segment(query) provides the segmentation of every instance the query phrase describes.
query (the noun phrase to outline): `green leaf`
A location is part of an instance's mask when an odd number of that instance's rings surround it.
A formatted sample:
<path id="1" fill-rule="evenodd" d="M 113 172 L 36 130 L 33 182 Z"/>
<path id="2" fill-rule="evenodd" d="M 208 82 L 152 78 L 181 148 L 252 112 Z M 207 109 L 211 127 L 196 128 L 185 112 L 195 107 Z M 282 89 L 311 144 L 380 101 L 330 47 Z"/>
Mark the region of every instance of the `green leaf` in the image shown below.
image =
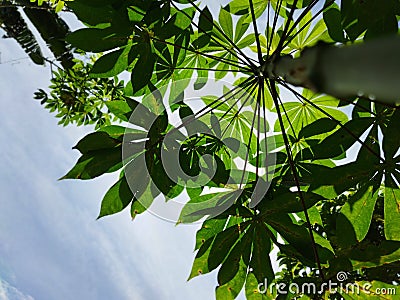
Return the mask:
<path id="1" fill-rule="evenodd" d="M 311 245 L 309 241 L 310 239 L 309 233 L 307 229 L 304 225 L 300 226 L 293 223 L 289 216 L 284 214 L 274 214 L 268 216 L 265 220 L 268 224 L 278 232 L 288 243 L 292 247 L 302 256 L 298 259 L 305 259 L 310 261 L 314 261 L 313 250 Z M 324 263 L 333 257 L 333 253 L 329 249 L 317 244 L 317 249 L 319 257 L 322 263 Z M 282 252 L 282 248 L 280 245 L 280 249 Z"/>
<path id="2" fill-rule="evenodd" d="M 137 92 L 143 88 L 148 84 L 149 84 L 153 74 L 154 65 L 156 61 L 154 53 L 152 53 L 150 46 L 146 44 L 140 45 L 138 50 L 139 52 L 139 58 L 132 69 L 131 78 L 133 93 Z"/>
<path id="3" fill-rule="evenodd" d="M 300 19 L 298 27 L 299 27 L 299 31 L 302 27 L 302 30 L 298 32 L 293 42 L 296 43 L 297 40 L 297 47 L 301 49 L 305 47 L 305 42 L 307 34 L 310 28 L 311 24 L 310 22 L 312 18 L 312 14 L 310 10 L 304 17 Z"/>
<path id="4" fill-rule="evenodd" d="M 160 123 L 156 122 L 157 116 L 152 112 L 143 104 L 135 100 L 128 98 L 124 100 L 107 101 L 106 104 L 107 107 L 110 111 L 112 113 L 123 121 L 128 121 L 133 124 L 141 127 L 149 131 L 152 125 L 160 125 Z M 145 103 L 149 105 L 149 102 Z M 152 107 L 153 110 L 156 107 Z"/>
<path id="5" fill-rule="evenodd" d="M 215 214 L 216 212 L 220 212 L 225 211 L 227 207 L 231 206 L 240 194 L 241 190 L 234 189 L 227 192 L 226 191 L 217 193 L 206 194 L 199 196 L 194 197 L 189 200 L 185 205 L 182 210 L 179 218 L 179 222 L 190 223 L 198 220 L 210 214 Z"/>
<path id="6" fill-rule="evenodd" d="M 387 125 L 383 138 L 382 143 L 383 150 L 385 155 L 385 159 L 389 159 L 394 158 L 400 147 L 400 139 L 399 135 L 398 130 L 400 127 L 400 109 L 396 109 Z"/>
<path id="7" fill-rule="evenodd" d="M 238 43 L 245 33 L 249 27 L 250 23 L 246 16 L 241 16 L 237 22 L 236 23 L 235 31 L 235 35 L 234 39 L 235 43 Z M 255 36 L 253 33 L 253 37 L 255 38 Z"/>
<path id="8" fill-rule="evenodd" d="M 200 14 L 199 19 L 198 27 L 200 28 L 199 33 L 201 34 L 204 32 L 208 32 L 212 31 L 214 25 L 213 22 L 213 18 L 211 13 L 208 7 L 206 5 L 203 10 L 202 10 Z"/>
<path id="9" fill-rule="evenodd" d="M 332 134 L 327 137 L 318 144 L 312 147 L 311 146 L 313 154 L 310 156 L 315 158 L 313 159 L 323 159 L 334 158 L 339 156 L 345 153 L 353 144 L 357 143 L 356 139 L 361 137 L 361 136 L 372 124 L 374 120 L 373 118 L 356 118 L 358 119 L 353 119 L 344 124 L 343 126 Z M 307 154 L 302 154 L 308 158 Z"/>
<path id="10" fill-rule="evenodd" d="M 301 129 L 298 135 L 299 139 L 303 138 L 307 138 L 321 135 L 322 134 L 326 134 L 334 130 L 338 126 L 337 122 L 334 121 L 328 118 L 322 118 L 315 121 Z"/>
<path id="11" fill-rule="evenodd" d="M 215 240 L 210 250 L 210 253 L 208 259 L 208 269 L 211 271 L 218 267 L 224 260 L 227 256 L 231 249 L 238 240 L 239 238 L 239 226 L 232 226 L 216 235 Z"/>
<path id="12" fill-rule="evenodd" d="M 105 54 L 98 59 L 93 66 L 90 72 L 90 77 L 102 78 L 106 78 L 115 76 L 127 69 L 128 65 L 128 56 L 132 46 L 128 46 L 123 49 L 116 50 L 112 52 Z"/>
<path id="13" fill-rule="evenodd" d="M 183 191 L 183 187 L 179 184 L 177 185 L 175 181 L 170 178 L 164 169 L 162 161 L 158 159 L 154 159 L 153 153 L 150 151 L 146 151 L 146 160 L 148 169 L 153 182 L 158 189 L 162 193 L 169 198 L 173 198 L 178 195 Z"/>
<path id="14" fill-rule="evenodd" d="M 341 212 L 353 226 L 356 236 L 357 240 L 359 241 L 363 240 L 368 232 L 370 226 L 375 204 L 378 198 L 379 185 L 374 185 L 365 185 L 352 196 L 346 204 L 342 207 Z M 344 230 L 340 227 L 342 223 L 338 223 L 337 231 L 342 231 Z"/>
<path id="15" fill-rule="evenodd" d="M 303 211 L 303 207 L 298 192 L 282 191 L 279 193 L 274 193 L 272 199 L 266 199 L 260 203 L 258 207 L 261 212 L 266 215 L 285 212 L 286 213 L 291 213 Z M 307 208 L 309 208 L 324 198 L 320 195 L 309 192 L 303 192 L 303 198 Z"/>
<path id="16" fill-rule="evenodd" d="M 226 219 L 210 219 L 205 221 L 202 225 L 201 229 L 198 230 L 196 234 L 196 241 L 195 250 L 199 249 L 202 244 L 203 244 L 209 239 L 213 237 L 223 230 L 224 226 L 226 223 Z"/>
<path id="17" fill-rule="evenodd" d="M 300 181 L 306 183 L 310 183 L 309 191 L 320 195 L 328 199 L 334 198 L 350 188 L 355 187 L 358 182 L 363 181 L 370 176 L 371 170 L 370 166 L 356 162 L 352 162 L 341 166 L 331 167 L 315 164 L 301 164 L 302 170 Z"/>
<path id="18" fill-rule="evenodd" d="M 140 202 L 138 201 L 133 201 L 131 205 L 131 207 L 130 211 L 132 220 L 133 220 L 137 217 L 136 216 L 146 211 L 147 208 Z"/>
<path id="19" fill-rule="evenodd" d="M 139 7 L 135 6 L 131 6 L 129 7 L 128 8 L 128 17 L 130 21 L 134 22 L 138 22 L 142 21 L 144 16 L 145 16 L 146 12 L 145 10 Z"/>
<path id="20" fill-rule="evenodd" d="M 393 179 L 391 174 L 387 174 L 385 180 L 385 186 L 384 193 L 385 197 L 384 202 L 384 216 L 385 224 L 384 228 L 385 234 L 386 239 L 391 240 L 400 240 L 400 189 L 398 185 Z M 399 175 L 397 179 L 399 179 Z"/>
<path id="21" fill-rule="evenodd" d="M 194 261 L 192 267 L 191 272 L 188 279 L 189 280 L 197 276 L 211 272 L 210 271 L 208 265 L 208 260 L 210 253 L 211 246 L 213 242 L 213 239 L 208 239 L 199 249 L 197 253 Z"/>
<path id="22" fill-rule="evenodd" d="M 373 0 L 363 1 L 350 0 L 341 2 L 341 8 L 342 22 L 347 34 L 350 38 L 353 41 L 364 32 L 366 31 L 364 39 L 368 39 L 380 36 L 384 34 L 397 33 L 398 26 L 396 16 L 398 5 L 398 1 L 394 0 L 382 1 Z"/>
<path id="23" fill-rule="evenodd" d="M 233 23 L 231 14 L 227 11 L 223 9 L 220 9 L 219 18 L 219 24 L 220 24 L 223 31 L 232 41 L 233 39 Z"/>
<path id="24" fill-rule="evenodd" d="M 83 154 L 87 153 L 94 150 L 106 149 L 113 148 L 117 146 L 121 143 L 120 141 L 113 138 L 107 133 L 102 131 L 98 131 L 100 132 L 95 132 L 89 134 L 79 141 L 77 145 L 72 148 L 78 150 Z"/>
<path id="25" fill-rule="evenodd" d="M 242 242 L 238 241 L 222 264 L 220 270 L 219 268 L 218 277 L 218 283 L 220 286 L 224 285 L 233 279 L 237 274 L 239 272 L 241 256 L 242 256 Z"/>
<path id="26" fill-rule="evenodd" d="M 125 134 L 131 134 L 139 132 L 138 130 L 133 129 L 117 125 L 111 125 L 103 127 L 98 131 L 107 133 L 110 137 L 116 139 L 121 140 L 122 136 Z"/>
<path id="27" fill-rule="evenodd" d="M 68 2 L 68 7 L 72 9 L 74 13 L 80 21 L 90 25 L 95 26 L 99 24 L 104 24 L 111 23 L 112 18 L 114 13 L 114 10 L 110 2 L 102 4 L 98 2 L 97 5 L 90 5 L 87 1 L 83 1 L 79 0 L 80 1 L 74 1 Z"/>
<path id="28" fill-rule="evenodd" d="M 87 28 L 79 29 L 71 33 L 66 37 L 66 41 L 76 47 L 88 52 L 101 52 L 113 49 L 120 46 L 123 46 L 127 41 L 125 37 L 120 37 L 109 27 L 104 29 L 94 28 Z"/>
<path id="29" fill-rule="evenodd" d="M 117 213 L 121 211 L 130 204 L 133 198 L 133 194 L 129 187 L 127 182 L 125 176 L 123 176 L 108 190 L 103 199 L 101 206 L 100 213 L 97 219 L 105 216 Z"/>
<path id="30" fill-rule="evenodd" d="M 237 43 L 237 47 L 241 49 L 244 48 L 245 48 L 255 43 L 256 39 L 254 34 L 250 34 L 248 35 L 242 39 Z"/>
<path id="31" fill-rule="evenodd" d="M 266 279 L 268 282 L 273 282 L 274 274 L 269 254 L 272 246 L 271 241 L 270 235 L 268 234 L 269 230 L 264 224 L 257 224 L 254 229 L 254 235 L 252 257 L 249 265 L 253 268 L 252 272 L 256 278 L 259 283 L 264 283 Z"/>
<path id="32" fill-rule="evenodd" d="M 384 34 L 396 34 L 398 30 L 398 23 L 396 17 L 396 9 L 395 11 L 396 3 L 398 6 L 398 1 L 394 0 L 390 0 L 382 2 L 375 0 L 368 0 L 370 1 L 360 2 L 359 12 L 359 16 L 358 20 L 361 28 L 366 27 L 367 31 L 365 35 L 365 39 L 369 39 L 378 37 Z"/>
<path id="33" fill-rule="evenodd" d="M 328 8 L 328 9 L 323 12 L 323 17 L 327 27 L 330 37 L 335 41 L 344 43 L 346 40 L 344 34 L 344 33 L 341 22 L 341 14 L 338 6 L 334 3 Z"/>
<path id="34" fill-rule="evenodd" d="M 194 7 L 190 7 L 177 12 L 175 16 L 176 16 L 174 23 L 175 26 L 183 30 L 187 29 L 191 24 L 193 17 L 194 17 L 195 9 Z"/>
<path id="35" fill-rule="evenodd" d="M 226 72 L 230 69 L 230 65 L 226 63 L 222 62 L 215 67 L 220 71 L 216 71 L 215 73 L 215 77 L 218 81 L 219 80 L 223 78 L 227 75 L 228 72 Z"/>
<path id="36" fill-rule="evenodd" d="M 228 8 L 229 11 L 234 14 L 240 15 L 244 14 L 249 13 L 249 4 L 248 0 L 234 0 L 229 3 Z M 253 4 L 256 18 L 260 17 L 265 10 L 268 4 L 268 1 L 260 0 L 253 0 Z M 276 1 L 272 1 L 275 3 L 276 5 Z M 250 17 L 248 17 L 249 19 L 250 21 Z"/>
<path id="37" fill-rule="evenodd" d="M 273 299 L 273 297 L 270 292 L 269 288 L 265 286 L 265 282 L 259 283 L 254 274 L 252 273 L 248 273 L 246 280 L 245 289 L 246 299 L 249 300 L 266 300 Z"/>
<path id="38" fill-rule="evenodd" d="M 348 255 L 353 265 L 353 268 L 359 269 L 362 268 L 371 268 L 387 264 L 398 261 L 400 258 L 400 241 L 382 241 L 379 245 L 373 244 L 362 245 L 358 247 L 354 247 Z"/>
<path id="39" fill-rule="evenodd" d="M 80 179 L 84 180 L 88 179 L 92 179 L 106 173 L 114 172 L 122 167 L 122 163 L 121 148 L 114 148 L 110 149 L 103 149 L 91 151 L 81 156 L 74 167 L 64 176 L 60 179 Z"/>
<path id="40" fill-rule="evenodd" d="M 228 282 L 222 285 L 216 287 L 216 299 L 232 300 L 236 299 L 236 298 L 242 289 L 243 286 L 245 282 L 247 269 L 245 264 L 241 261 L 242 262 L 238 263 L 238 268 L 237 272 L 233 278 Z"/>
<path id="41" fill-rule="evenodd" d="M 299 133 L 303 128 L 317 120 L 327 117 L 326 113 L 340 122 L 344 123 L 348 118 L 346 114 L 336 108 L 340 101 L 330 96 L 314 94 L 314 93 L 308 90 L 304 89 L 303 94 L 304 97 L 314 104 L 313 105 L 305 101 L 301 102 L 287 102 L 283 103 L 283 107 L 286 111 L 285 116 L 283 119 L 284 127 L 288 129 L 288 133 L 292 134 L 292 128 L 295 133 Z M 279 121 L 277 120 L 274 127 L 274 131 L 281 131 Z M 277 111 L 274 108 L 273 112 Z"/>
<path id="42" fill-rule="evenodd" d="M 130 105 L 129 105 L 127 101 L 121 100 L 115 100 L 111 101 L 108 101 L 105 103 L 110 112 L 123 121 L 124 121 L 128 122 L 131 115 L 135 107 L 136 106 Z M 132 104 L 134 103 L 133 101 Z"/>

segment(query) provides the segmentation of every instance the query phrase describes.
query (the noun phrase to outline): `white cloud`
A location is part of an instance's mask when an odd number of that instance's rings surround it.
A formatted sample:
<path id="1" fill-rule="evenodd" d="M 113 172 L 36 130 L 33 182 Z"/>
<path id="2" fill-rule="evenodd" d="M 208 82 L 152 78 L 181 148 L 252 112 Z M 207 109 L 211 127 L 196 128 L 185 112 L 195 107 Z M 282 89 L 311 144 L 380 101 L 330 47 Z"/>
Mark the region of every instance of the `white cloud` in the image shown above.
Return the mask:
<path id="1" fill-rule="evenodd" d="M 34 300 L 34 298 L 30 296 L 23 293 L 16 288 L 12 286 L 7 282 L 3 280 L 0 279 L 0 300 Z"/>

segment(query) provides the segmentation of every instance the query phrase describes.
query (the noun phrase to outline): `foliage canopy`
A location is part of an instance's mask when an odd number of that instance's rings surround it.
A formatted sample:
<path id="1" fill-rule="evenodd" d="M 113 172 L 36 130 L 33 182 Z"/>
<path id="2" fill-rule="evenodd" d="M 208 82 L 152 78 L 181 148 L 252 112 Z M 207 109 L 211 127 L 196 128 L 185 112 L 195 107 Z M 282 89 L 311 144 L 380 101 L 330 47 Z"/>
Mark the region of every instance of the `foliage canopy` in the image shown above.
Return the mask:
<path id="1" fill-rule="evenodd" d="M 74 148 L 82 154 L 77 163 L 63 178 L 87 180 L 112 172 L 120 171 L 120 178 L 106 193 L 102 202 L 99 218 L 119 212 L 129 207 L 133 218 L 150 208 L 155 198 L 161 194 L 170 202 L 186 194 L 189 199 L 179 214 L 178 223 L 204 221 L 196 237 L 196 256 L 189 279 L 218 269 L 217 299 L 235 299 L 244 287 L 247 299 L 337 298 L 354 299 L 377 296 L 377 289 L 398 283 L 400 251 L 400 140 L 399 136 L 400 112 L 395 99 L 389 104 L 358 93 L 338 98 L 309 89 L 310 85 L 292 86 L 285 76 L 279 76 L 266 68 L 277 68 L 282 57 L 298 58 L 310 48 L 322 51 L 331 45 L 360 44 L 383 36 L 397 35 L 400 4 L 397 0 L 335 1 L 297 0 L 233 0 L 216 11 L 191 0 L 115 0 L 99 1 L 75 0 L 64 4 L 85 26 L 65 36 L 66 41 L 74 47 L 93 56 L 91 61 L 85 59 L 54 73 L 50 97 L 43 89 L 35 95 L 51 110 L 58 110 L 61 123 L 96 124 L 97 130 L 83 138 Z M 372 282 L 371 294 L 361 290 L 361 295 L 351 295 L 341 291 L 329 293 L 324 284 L 329 281 L 340 282 L 337 272 L 346 272 L 346 282 Z M 290 283 L 314 283 L 322 294 L 310 291 L 297 293 L 288 288 Z M 271 253 L 274 248 L 278 251 L 279 271 L 274 273 Z M 171 159 L 183 172 L 173 172 L 163 156 Z M 297 67 L 288 71 L 288 76 L 302 76 L 304 69 Z M 271 288 L 264 293 L 257 287 L 266 280 Z M 37 48 L 33 47 L 32 60 L 42 62 Z M 197 93 L 200 104 L 195 105 L 190 101 L 191 93 Z M 285 283 L 284 293 L 272 283 Z M 216 82 L 222 83 L 220 90 L 209 85 Z M 310 73 L 304 82 L 315 80 Z M 332 57 L 338 65 L 343 65 L 339 58 Z"/>

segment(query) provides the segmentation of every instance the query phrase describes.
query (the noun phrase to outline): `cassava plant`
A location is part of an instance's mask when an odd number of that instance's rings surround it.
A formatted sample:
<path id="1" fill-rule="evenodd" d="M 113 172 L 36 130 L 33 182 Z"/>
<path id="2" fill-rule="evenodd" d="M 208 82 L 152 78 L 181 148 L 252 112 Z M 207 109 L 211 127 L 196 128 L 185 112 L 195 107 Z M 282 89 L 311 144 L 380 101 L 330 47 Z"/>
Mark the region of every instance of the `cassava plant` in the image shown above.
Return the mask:
<path id="1" fill-rule="evenodd" d="M 106 173 L 120 171 L 120 178 L 106 193 L 102 202 L 99 218 L 119 212 L 129 207 L 133 218 L 149 209 L 161 217 L 179 223 L 203 222 L 196 236 L 196 255 L 189 279 L 218 269 L 217 299 L 235 299 L 244 287 L 247 299 L 332 298 L 360 299 L 377 297 L 382 288 L 389 290 L 398 282 L 398 267 L 400 256 L 400 139 L 398 133 L 400 123 L 398 75 L 399 55 L 398 21 L 400 13 L 400 2 L 396 0 L 334 1 L 300 0 L 231 0 L 217 5 L 186 0 L 116 0 L 98 1 L 77 0 L 64 3 L 85 26 L 67 35 L 67 42 L 84 52 L 100 54 L 88 72 L 89 82 L 106 82 L 106 86 L 87 86 L 92 94 L 108 91 L 107 81 L 119 76 L 129 79 L 125 86 L 115 85 L 118 97 L 105 99 L 106 114 L 112 114 L 120 123 L 97 122 L 99 129 L 83 138 L 75 147 L 83 155 L 63 179 L 91 179 Z M 332 290 L 328 283 L 357 284 L 360 288 L 368 281 L 370 286 L 354 293 L 341 289 Z M 167 205 L 175 205 L 177 216 L 170 215 L 153 200 L 161 193 L 168 201 Z M 74 90 L 72 102 L 83 101 Z M 273 269 L 276 258 L 280 264 L 278 272 Z M 273 249 L 277 249 L 278 257 L 270 256 Z M 68 74 L 67 83 L 76 79 Z M 301 289 L 305 284 L 316 289 Z M 176 205 L 184 197 L 186 204 Z M 48 106 L 55 102 L 45 99 Z"/>

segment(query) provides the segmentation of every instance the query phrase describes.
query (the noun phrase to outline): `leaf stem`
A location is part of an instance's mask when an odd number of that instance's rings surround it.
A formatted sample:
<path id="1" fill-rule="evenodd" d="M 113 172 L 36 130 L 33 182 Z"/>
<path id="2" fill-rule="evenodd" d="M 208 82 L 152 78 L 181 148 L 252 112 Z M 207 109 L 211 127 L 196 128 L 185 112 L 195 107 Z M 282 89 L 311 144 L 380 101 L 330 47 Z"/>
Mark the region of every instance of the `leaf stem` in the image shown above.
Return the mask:
<path id="1" fill-rule="evenodd" d="M 296 168 L 292 155 L 290 144 L 285 129 L 279 105 L 278 98 L 279 97 L 276 89 L 275 82 L 269 79 L 270 85 L 267 80 L 268 87 L 271 93 L 277 112 L 279 122 L 281 129 L 282 134 L 284 141 L 289 163 L 292 174 L 296 185 L 303 210 L 305 217 L 307 226 L 309 233 L 314 255 L 315 260 L 322 280 L 325 281 L 325 277 L 322 269 L 318 253 L 315 240 L 313 235 L 313 231 L 302 191 L 301 192 L 300 184 Z"/>

